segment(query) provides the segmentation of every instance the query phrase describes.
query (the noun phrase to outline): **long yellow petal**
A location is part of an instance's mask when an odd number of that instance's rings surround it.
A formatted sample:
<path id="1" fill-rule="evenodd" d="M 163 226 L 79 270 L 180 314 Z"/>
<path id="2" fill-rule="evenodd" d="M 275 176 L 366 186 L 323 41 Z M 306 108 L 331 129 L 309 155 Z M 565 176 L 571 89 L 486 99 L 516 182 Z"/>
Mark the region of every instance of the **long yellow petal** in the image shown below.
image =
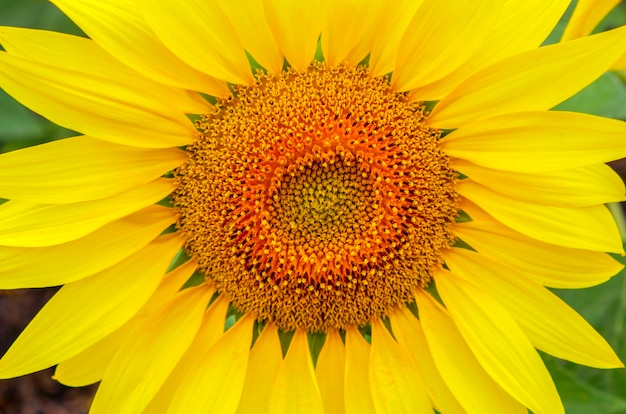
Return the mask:
<path id="1" fill-rule="evenodd" d="M 453 168 L 474 181 L 506 196 L 532 203 L 565 207 L 581 207 L 622 201 L 626 199 L 626 188 L 620 176 L 611 168 L 604 164 L 600 164 L 568 170 L 539 173 L 522 173 L 489 169 L 461 159 L 455 159 L 452 163 Z"/>
<path id="2" fill-rule="evenodd" d="M 596 79 L 609 68 L 626 49 L 626 26 L 585 38 L 543 47 L 507 58 L 481 70 L 466 80 L 442 99 L 435 107 L 428 119 L 429 125 L 437 128 L 448 129 L 457 128 L 477 119 L 515 112 L 533 110 L 547 110 L 571 96 Z"/>
<path id="3" fill-rule="evenodd" d="M 328 5 L 328 13 L 324 23 L 321 38 L 321 44 L 324 58 L 328 65 L 332 67 L 346 61 L 348 65 L 356 65 L 369 51 L 362 53 L 356 53 L 354 57 L 353 53 L 368 36 L 368 32 L 372 30 L 372 24 L 378 16 L 378 12 L 383 2 L 382 0 L 362 1 L 356 0 L 348 1 L 331 1 Z"/>
<path id="4" fill-rule="evenodd" d="M 5 91 L 21 103 L 48 119 L 67 128 L 99 138 L 118 143 L 142 147 L 162 148 L 188 145 L 193 139 L 196 130 L 183 112 L 170 105 L 161 97 L 154 94 L 151 89 L 142 89 L 137 77 L 123 76 L 97 69 L 92 72 L 83 72 L 66 63 L 65 67 L 60 61 L 53 65 L 15 56 L 2 52 L 0 56 L 0 83 Z"/>
<path id="5" fill-rule="evenodd" d="M 553 414 L 564 413 L 563 407 L 551 377 L 529 339 L 503 306 L 489 293 L 484 292 L 473 284 L 467 282 L 454 274 L 442 269 L 436 277 L 437 288 L 451 316 L 465 340 L 482 366 L 503 389 L 536 413 L 548 413 Z"/>
<path id="6" fill-rule="evenodd" d="M 272 324 L 267 324 L 256 341 L 250 353 L 245 382 L 237 410 L 237 414 L 249 414 L 268 413 L 271 390 L 277 373 L 283 358 L 278 332 L 276 326 Z"/>
<path id="7" fill-rule="evenodd" d="M 589 35 L 601 21 L 621 0 L 577 0 L 574 10 L 566 26 L 562 36 L 561 41 L 565 41 Z"/>
<path id="8" fill-rule="evenodd" d="M 497 220 L 507 226 L 528 236 L 545 242 L 567 247 L 595 251 L 623 253 L 621 237 L 612 215 L 604 205 L 574 208 L 548 206 L 525 202 L 497 193 L 466 178 L 456 186 L 460 194 L 477 204 Z"/>
<path id="9" fill-rule="evenodd" d="M 389 317 L 394 335 L 400 345 L 413 360 L 417 366 L 423 378 L 428 385 L 427 390 L 431 400 L 438 411 L 448 414 L 461 413 L 465 412 L 444 381 L 435 364 L 430 353 L 427 342 L 419 322 L 406 307 L 402 307 Z"/>
<path id="10" fill-rule="evenodd" d="M 68 359 L 59 363 L 55 371 L 54 379 L 66 385 L 75 387 L 89 385 L 102 380 L 106 370 L 120 346 L 129 336 L 142 335 L 142 331 L 136 331 L 137 326 L 142 323 L 147 316 L 161 308 L 163 304 L 171 301 L 196 269 L 196 262 L 189 261 L 167 273 L 154 293 L 136 314 L 128 321 L 113 332 L 94 344 Z"/>
<path id="11" fill-rule="evenodd" d="M 136 413 L 141 412 L 160 388 L 195 336 L 201 323 L 204 312 L 212 291 L 205 286 L 199 286 L 182 291 L 174 300 L 162 304 L 162 309 L 144 320 L 136 329 L 136 334 L 128 337 L 115 354 L 106 372 L 90 409 L 90 414 L 105 413 Z"/>
<path id="12" fill-rule="evenodd" d="M 121 263 L 91 277 L 65 285 L 43 308 L 20 335 L 0 361 L 0 378 L 9 378 L 41 370 L 68 359 L 108 335 L 128 320 L 140 309 L 157 287 L 175 253 L 182 245 L 183 241 L 174 234 L 162 237 Z"/>
<path id="13" fill-rule="evenodd" d="M 580 364 L 600 368 L 615 368 L 624 367 L 610 346 L 580 315 L 555 295 L 536 282 L 510 268 L 501 265 L 475 252 L 465 249 L 453 248 L 445 253 L 446 264 L 457 277 L 479 286 L 481 290 L 487 292 L 495 298 L 520 325 L 535 347 L 554 356 Z"/>
<path id="14" fill-rule="evenodd" d="M 138 11 L 136 6 L 133 2 L 122 0 L 101 0 L 97 2 L 86 0 L 52 0 L 52 2 L 77 24 L 91 39 L 117 59 L 139 72 L 156 81 L 181 88 L 199 91 L 215 96 L 225 96 L 230 93 L 225 83 L 210 77 L 194 69 L 182 61 L 160 42 Z"/>
<path id="15" fill-rule="evenodd" d="M 29 247 L 51 246 L 71 241 L 83 237 L 107 224 L 155 203 L 166 197 L 173 190 L 173 184 L 170 179 L 159 179 L 153 182 L 143 185 L 107 199 L 70 204 L 51 205 L 45 204 L 36 204 L 11 200 L 0 205 L 0 245 L 8 246 Z"/>
<path id="16" fill-rule="evenodd" d="M 146 149 L 124 146 L 85 136 L 78 136 L 18 150 L 0 155 L 0 197 L 43 204 L 65 204 L 106 198 L 154 180 L 183 163 L 187 157 L 185 153 L 178 149 Z"/>
<path id="17" fill-rule="evenodd" d="M 169 407 L 169 412 L 178 413 L 211 412 L 228 414 L 236 411 L 244 384 L 252 337 L 252 331 L 254 320 L 252 316 L 248 314 L 243 317 L 232 327 L 209 349 L 202 354 L 197 355 L 198 359 L 194 367 L 189 370 L 179 386 Z"/>
<path id="18" fill-rule="evenodd" d="M 157 36 L 172 52 L 189 65 L 215 78 L 238 84 L 247 84 L 253 82 L 253 76 L 244 49 L 232 24 L 218 2 L 213 1 L 191 0 L 183 2 L 166 2 L 154 0 L 136 0 L 137 5 L 152 30 Z"/>
<path id="19" fill-rule="evenodd" d="M 272 390 L 270 399 L 269 412 L 273 414 L 287 414 L 296 413 L 311 414 L 315 413 L 320 414 L 325 413 L 311 358 L 306 331 L 296 330 L 284 360 L 279 368 Z"/>
<path id="20" fill-rule="evenodd" d="M 466 160 L 485 167 L 508 171 L 535 173 L 559 171 L 599 164 L 626 157 L 626 122 L 586 114 L 556 111 L 528 112 L 503 115 L 474 122 L 452 132 L 442 140 L 442 148 L 450 156 Z"/>
<path id="21" fill-rule="evenodd" d="M 326 339 L 318 357 L 316 367 L 316 376 L 324 406 L 324 414 L 341 414 L 345 413 L 344 392 L 345 362 L 346 358 L 345 353 L 345 347 L 337 330 L 329 330 L 326 334 Z"/>
<path id="22" fill-rule="evenodd" d="M 371 322 L 372 328 L 372 342 L 369 374 L 372 397 L 376 412 L 380 414 L 387 413 L 392 414 L 427 413 L 432 411 L 432 406 L 423 380 L 417 368 L 407 352 L 397 344 L 382 322 L 379 320 Z"/>
<path id="23" fill-rule="evenodd" d="M 509 0 L 502 2 L 502 12 L 486 39 L 461 67 L 439 80 L 414 90 L 412 94 L 415 99 L 424 101 L 439 100 L 476 72 L 496 62 L 517 54 L 539 47 L 559 21 L 569 4 L 571 0 Z"/>
<path id="24" fill-rule="evenodd" d="M 357 329 L 356 327 L 350 327 L 346 329 L 346 359 L 344 383 L 345 414 L 350 414 L 373 413 L 375 410 L 369 381 L 370 361 L 370 346 Z"/>
<path id="25" fill-rule="evenodd" d="M 437 81 L 463 65 L 471 55 L 485 40 L 499 17 L 502 7 L 502 1 L 469 2 L 461 0 L 433 1 L 426 0 L 422 4 L 408 26 L 399 46 L 396 64 L 392 79 L 392 85 L 396 91 L 407 91 Z"/>
<path id="26" fill-rule="evenodd" d="M 546 243 L 526 236 L 503 225 L 495 220 L 481 219 L 476 221 L 454 224 L 454 233 L 480 253 L 522 273 L 543 285 L 550 287 L 568 289 L 590 287 L 604 282 L 619 272 L 624 266 L 606 253 L 600 252 L 569 248 Z"/>
<path id="27" fill-rule="evenodd" d="M 244 48 L 250 53 L 255 60 L 271 73 L 279 73 L 282 69 L 284 58 L 271 32 L 265 16 L 265 12 L 262 0 L 240 0 L 238 1 L 220 0 L 220 6 L 226 14 L 232 23 L 234 28 L 238 35 Z"/>
<path id="28" fill-rule="evenodd" d="M 392 2 L 384 2 L 379 12 L 379 17 L 370 30 L 375 32 L 371 48 L 371 52 L 369 62 L 370 73 L 374 76 L 381 76 L 394 71 L 397 56 L 402 38 L 404 35 L 410 22 L 420 6 L 425 1 L 434 1 L 432 0 L 399 0 Z"/>
<path id="29" fill-rule="evenodd" d="M 223 295 L 220 295 L 211 305 L 205 313 L 200 327 L 193 341 L 184 355 L 162 386 L 160 391 L 153 399 L 145 409 L 144 413 L 157 414 L 165 413 L 172 414 L 168 408 L 180 383 L 184 380 L 187 375 L 199 362 L 198 355 L 204 355 L 224 334 L 225 320 L 229 302 Z"/>
<path id="30" fill-rule="evenodd" d="M 436 366 L 449 388 L 468 414 L 499 414 L 504 413 L 527 414 L 527 409 L 511 397 L 487 374 L 470 349 L 445 310 L 428 294 L 418 289 L 415 295 L 419 310 L 421 325 Z"/>
<path id="31" fill-rule="evenodd" d="M 82 238 L 66 243 L 54 246 L 25 248 L 0 246 L 0 289 L 12 289 L 56 286 L 75 281 L 99 272 L 118 263 L 141 249 L 153 240 L 168 226 L 176 221 L 175 213 L 172 209 L 159 206 L 151 206 L 131 215 L 110 223 Z M 80 260 L 75 257 L 78 253 Z"/>
<path id="32" fill-rule="evenodd" d="M 313 60 L 316 50 L 318 41 L 327 12 L 328 0 L 302 1 L 280 0 L 264 0 L 265 14 L 270 28 L 281 51 L 291 66 L 300 70 L 306 68 Z"/>

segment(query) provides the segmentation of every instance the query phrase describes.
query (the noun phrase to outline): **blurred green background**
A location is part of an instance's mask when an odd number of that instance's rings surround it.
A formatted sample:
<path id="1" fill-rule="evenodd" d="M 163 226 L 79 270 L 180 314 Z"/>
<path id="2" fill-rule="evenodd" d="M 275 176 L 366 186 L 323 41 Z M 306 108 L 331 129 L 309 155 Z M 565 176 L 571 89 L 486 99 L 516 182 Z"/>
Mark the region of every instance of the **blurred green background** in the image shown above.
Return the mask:
<path id="1" fill-rule="evenodd" d="M 567 414 L 612 413 L 626 413 L 626 370 L 601 370 L 582 367 L 545 356 L 546 363 L 552 374 L 566 406 Z M 623 361 L 626 361 L 626 271 L 606 283 L 590 289 L 571 291 L 560 290 L 556 292 L 582 314 L 609 341 Z M 0 89 L 0 152 L 5 152 L 65 137 L 76 135 L 71 131 L 57 126 L 26 109 Z M 577 111 L 626 120 L 626 74 L 610 72 L 606 74 L 575 96 L 560 105 L 555 109 Z M 50 3 L 44 0 L 0 0 L 0 25 L 5 25 L 52 30 L 82 35 L 81 30 L 62 14 Z M 626 24 L 626 2 L 622 2 L 600 25 L 597 32 Z M 570 11 L 545 43 L 558 42 Z M 625 257 L 617 259 L 626 264 Z"/>

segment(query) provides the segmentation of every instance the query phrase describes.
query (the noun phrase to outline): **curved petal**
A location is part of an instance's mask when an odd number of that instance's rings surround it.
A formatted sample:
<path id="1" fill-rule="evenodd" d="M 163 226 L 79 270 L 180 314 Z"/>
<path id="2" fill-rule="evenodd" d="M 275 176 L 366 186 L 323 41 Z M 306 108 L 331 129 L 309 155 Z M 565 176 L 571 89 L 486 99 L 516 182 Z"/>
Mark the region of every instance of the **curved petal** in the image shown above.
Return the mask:
<path id="1" fill-rule="evenodd" d="M 558 207 L 540 205 L 525 202 L 504 196 L 466 178 L 456 186 L 459 193 L 475 203 L 496 219 L 505 225 L 528 236 L 545 242 L 567 247 L 596 251 L 623 253 L 622 241 L 616 224 L 609 210 L 603 205 L 576 208 Z"/>
<path id="2" fill-rule="evenodd" d="M 216 1 L 189 0 L 184 2 L 166 2 L 155 0 L 136 0 L 136 5 L 157 37 L 175 54 L 189 65 L 215 78 L 238 84 L 248 84 L 254 81 L 244 49 L 234 28 L 227 16 Z"/>
<path id="3" fill-rule="evenodd" d="M 370 72 L 372 76 L 381 76 L 394 71 L 397 56 L 402 38 L 406 31 L 409 24 L 424 1 L 436 2 L 436 0 L 400 0 L 392 2 L 385 2 L 379 11 L 378 20 L 375 22 L 370 30 L 375 32 L 372 43 L 369 64 Z"/>
<path id="4" fill-rule="evenodd" d="M 316 376 L 324 406 L 324 412 L 328 414 L 339 413 L 343 413 L 345 409 L 344 396 L 344 386 L 346 351 L 345 347 L 337 330 L 331 329 L 326 334 L 326 339 L 317 359 L 317 363 L 315 368 Z"/>
<path id="5" fill-rule="evenodd" d="M 141 412 L 160 388 L 178 361 L 185 352 L 199 329 L 206 306 L 213 292 L 204 285 L 181 291 L 173 300 L 161 304 L 161 310 L 149 316 L 136 327 L 136 331 L 123 342 L 110 363 L 90 409 L 90 414 L 105 413 L 136 413 Z"/>
<path id="6" fill-rule="evenodd" d="M 345 414 L 354 414 L 371 413 L 375 412 L 369 380 L 370 362 L 370 346 L 357 329 L 356 327 L 350 327 L 346 329 L 346 359 L 344 383 Z"/>
<path id="7" fill-rule="evenodd" d="M 271 32 L 265 16 L 265 12 L 262 0 L 241 0 L 237 1 L 225 0 L 221 0 L 220 6 L 232 23 L 234 28 L 238 35 L 244 48 L 252 55 L 254 59 L 271 73 L 280 73 L 284 62 L 284 58 Z"/>
<path id="8" fill-rule="evenodd" d="M 137 325 L 141 324 L 145 317 L 158 310 L 166 303 L 172 300 L 197 267 L 196 262 L 188 261 L 165 275 L 157 289 L 139 311 L 128 321 L 113 332 L 79 353 L 66 360 L 59 363 L 55 371 L 54 378 L 65 385 L 76 387 L 89 385 L 102 380 L 106 370 L 120 346 L 125 341 L 129 335 L 137 333 L 135 330 Z"/>
<path id="9" fill-rule="evenodd" d="M 309 346 L 306 332 L 302 330 L 296 330 L 284 360 L 279 368 L 270 396 L 269 412 L 275 414 L 306 413 L 324 414 L 324 409 L 311 358 Z"/>
<path id="10" fill-rule="evenodd" d="M 547 110 L 571 96 L 596 79 L 610 67 L 626 49 L 626 27 L 584 38 L 543 47 L 516 55 L 498 62 L 481 70 L 466 80 L 442 99 L 435 107 L 427 121 L 429 125 L 436 128 L 449 129 L 457 128 L 477 119 L 515 112 L 533 110 Z"/>
<path id="11" fill-rule="evenodd" d="M 471 55 L 485 40 L 499 17 L 502 7 L 502 1 L 495 0 L 491 1 L 469 2 L 462 0 L 430 1 L 425 0 L 410 22 L 400 43 L 395 68 L 392 79 L 392 86 L 397 91 L 407 91 L 437 81 L 463 65 Z"/>
<path id="12" fill-rule="evenodd" d="M 427 413 L 432 411 L 432 406 L 423 380 L 416 366 L 406 351 L 398 345 L 381 321 L 377 320 L 371 322 L 372 330 L 372 344 L 370 358 L 370 369 L 369 374 L 372 397 L 376 413 L 382 414 L 386 413 L 393 414 Z"/>
<path id="13" fill-rule="evenodd" d="M 624 266 L 606 253 L 569 248 L 546 243 L 526 236 L 505 226 L 495 220 L 482 219 L 474 221 L 454 224 L 454 233 L 480 253 L 522 273 L 545 286 L 568 289 L 589 287 L 602 283 L 618 273 Z M 466 211 L 470 216 L 472 211 Z"/>
<path id="14" fill-rule="evenodd" d="M 382 0 L 363 1 L 357 0 L 349 0 L 345 1 L 331 1 L 328 5 L 328 13 L 324 23 L 321 38 L 321 43 L 324 59 L 331 68 L 345 61 L 349 66 L 355 66 L 366 56 L 369 51 L 362 53 L 353 53 L 368 37 L 368 31 L 372 30 L 372 25 L 383 2 Z"/>
<path id="15" fill-rule="evenodd" d="M 439 100 L 476 72 L 496 62 L 517 54 L 539 47 L 555 27 L 569 5 L 570 0 L 504 0 L 502 4 L 502 13 L 485 40 L 463 65 L 441 79 L 430 84 L 419 87 L 411 93 L 415 99 L 423 101 Z"/>
<path id="16" fill-rule="evenodd" d="M 481 289 L 494 297 L 519 324 L 535 347 L 554 356 L 580 364 L 600 368 L 618 368 L 624 366 L 606 341 L 574 310 L 555 295 L 536 282 L 475 252 L 465 249 L 453 248 L 445 252 L 445 260 L 450 269 L 457 277 L 474 284 L 479 285 Z"/>
<path id="17" fill-rule="evenodd" d="M 245 414 L 257 412 L 262 413 L 268 413 L 270 396 L 272 387 L 280 365 L 283 359 L 282 351 L 277 329 L 275 325 L 271 324 L 267 324 L 256 341 L 250 353 L 245 381 L 238 408 L 236 412 L 240 414 Z"/>
<path id="18" fill-rule="evenodd" d="M 251 314 L 246 314 L 232 327 L 209 349 L 202 354 L 198 355 L 196 364 L 186 372 L 185 376 L 179 384 L 177 390 L 169 407 L 169 411 L 175 413 L 213 412 L 222 413 L 234 413 L 240 399 L 245 379 L 252 337 L 252 331 L 254 320 Z"/>
<path id="19" fill-rule="evenodd" d="M 106 199 L 70 204 L 51 205 L 14 201 L 8 201 L 0 206 L 0 245 L 22 247 L 36 247 L 57 245 L 83 237 L 107 224 L 155 203 L 166 197 L 173 190 L 173 184 L 170 179 L 160 179 Z"/>
<path id="20" fill-rule="evenodd" d="M 166 228 L 175 222 L 176 218 L 174 210 L 159 206 L 150 206 L 131 215 L 110 223 L 82 238 L 55 246 L 26 248 L 16 247 L 0 247 L 0 289 L 9 289 L 32 288 L 63 285 L 97 273 L 120 262 L 141 249 L 153 240 Z M 79 253 L 79 259 L 75 256 Z"/>
<path id="21" fill-rule="evenodd" d="M 502 306 L 489 294 L 484 293 L 481 289 L 450 272 L 442 269 L 436 278 L 437 288 L 453 320 L 463 337 L 482 366 L 502 388 L 536 413 L 564 413 L 563 407 L 551 377 L 533 346 L 517 323 Z"/>
<path id="22" fill-rule="evenodd" d="M 439 412 L 450 414 L 458 413 L 462 414 L 466 412 L 461 406 L 444 381 L 435 365 L 429 350 L 423 331 L 417 318 L 414 317 L 409 309 L 405 307 L 402 307 L 389 317 L 394 335 L 398 343 L 407 353 L 412 359 L 420 371 L 422 377 L 428 385 L 426 388 L 435 407 Z"/>
<path id="23" fill-rule="evenodd" d="M 174 255 L 183 244 L 182 240 L 174 234 L 162 237 L 124 261 L 96 275 L 65 285 L 43 308 L 20 335 L 0 361 L 0 378 L 8 378 L 22 375 L 47 368 L 71 357 L 105 337 L 131 318 L 140 309 L 157 287 Z"/>
<path id="24" fill-rule="evenodd" d="M 560 171 L 598 164 L 626 157 L 626 122 L 579 113 L 554 111 L 526 112 L 503 115 L 474 122 L 452 132 L 441 141 L 442 149 L 450 156 L 469 161 L 475 164 L 490 168 L 508 171 L 534 173 Z"/>
<path id="25" fill-rule="evenodd" d="M 506 196 L 527 202 L 562 207 L 581 207 L 622 201 L 626 199 L 626 189 L 621 178 L 615 171 L 605 164 L 601 164 L 569 170 L 539 173 L 521 173 L 489 169 L 461 159 L 452 160 L 452 167 L 474 181 Z"/>
<path id="26" fill-rule="evenodd" d="M 18 150 L 0 155 L 0 197 L 4 198 L 43 204 L 61 204 L 81 202 L 106 198 L 154 180 L 183 163 L 187 158 L 186 153 L 176 148 L 166 149 L 145 149 L 120 145 L 85 136 L 78 136 Z"/>
<path id="27" fill-rule="evenodd" d="M 421 325 L 434 361 L 441 375 L 453 394 L 469 414 L 497 413 L 526 414 L 528 410 L 502 390 L 498 383 L 488 375 L 469 348 L 445 309 L 440 306 L 431 296 L 419 289 L 415 294 L 420 316 Z"/>
<path id="28" fill-rule="evenodd" d="M 263 0 L 268 24 L 281 51 L 291 66 L 299 70 L 305 69 L 313 60 L 322 28 L 327 12 L 328 0 L 307 0 L 301 1 L 279 0 Z"/>
<path id="29" fill-rule="evenodd" d="M 140 82 L 138 77 L 105 71 L 84 72 L 74 67 L 72 61 L 53 65 L 0 52 L 0 83 L 3 89 L 21 103 L 55 123 L 82 133 L 113 142 L 140 147 L 161 148 L 183 146 L 192 142 L 196 132 L 193 125 L 182 111 L 177 110 L 166 102 L 176 103 L 177 97 L 174 93 L 167 99 L 154 93 L 152 88 L 147 88 L 147 79 Z M 74 59 L 81 55 L 74 53 Z"/>
<path id="30" fill-rule="evenodd" d="M 561 41 L 565 41 L 589 35 L 601 21 L 621 0 L 577 0 L 574 10 L 563 33 Z"/>
<path id="31" fill-rule="evenodd" d="M 132 1 L 122 0 L 100 0 L 96 2 L 87 0 L 52 0 L 52 2 L 77 24 L 86 34 L 105 50 L 125 64 L 150 78 L 162 83 L 181 88 L 203 92 L 215 96 L 225 96 L 230 94 L 226 84 L 208 76 L 192 68 L 182 61 L 167 48 L 152 32 Z"/>

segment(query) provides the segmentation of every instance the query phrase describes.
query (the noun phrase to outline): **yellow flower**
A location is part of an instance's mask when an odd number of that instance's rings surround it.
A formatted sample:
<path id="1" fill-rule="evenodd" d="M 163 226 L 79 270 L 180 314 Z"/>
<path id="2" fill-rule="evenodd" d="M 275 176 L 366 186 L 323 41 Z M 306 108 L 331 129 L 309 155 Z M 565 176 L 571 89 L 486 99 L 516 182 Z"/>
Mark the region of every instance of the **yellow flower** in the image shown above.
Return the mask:
<path id="1" fill-rule="evenodd" d="M 545 288 L 583 288 L 605 282 L 623 267 L 604 252 L 624 253 L 617 228 L 604 203 L 624 200 L 624 184 L 604 162 L 626 156 L 626 123 L 588 115 L 548 110 L 601 76 L 626 49 L 626 28 L 539 48 L 564 12 L 569 1 L 413 1 L 384 2 L 244 0 L 240 1 L 53 0 L 91 39 L 50 32 L 1 27 L 0 86 L 22 103 L 51 120 L 85 135 L 5 154 L 0 157 L 0 196 L 11 200 L 0 206 L 0 289 L 63 285 L 0 361 L 0 378 L 19 376 L 59 364 L 54 377 L 71 387 L 101 382 L 90 413 L 305 413 L 426 413 L 434 408 L 443 413 L 563 413 L 560 398 L 536 348 L 560 358 L 603 369 L 623 366 L 608 344 L 574 311 Z"/>

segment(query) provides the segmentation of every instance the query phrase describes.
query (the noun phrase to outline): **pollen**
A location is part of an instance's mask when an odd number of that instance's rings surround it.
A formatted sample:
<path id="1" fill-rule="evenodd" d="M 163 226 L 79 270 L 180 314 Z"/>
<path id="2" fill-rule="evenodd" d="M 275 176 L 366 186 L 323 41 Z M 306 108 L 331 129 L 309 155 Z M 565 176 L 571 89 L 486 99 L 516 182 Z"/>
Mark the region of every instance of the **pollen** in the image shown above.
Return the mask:
<path id="1" fill-rule="evenodd" d="M 406 95 L 393 92 L 387 77 L 371 78 L 366 67 L 327 67 L 319 62 L 303 71 L 288 70 L 274 76 L 259 74 L 253 86 L 236 86 L 234 95 L 217 103 L 212 113 L 204 114 L 197 124 L 198 139 L 187 148 L 190 159 L 175 172 L 176 189 L 172 198 L 178 213 L 178 230 L 186 237 L 186 250 L 196 260 L 208 283 L 215 285 L 241 312 L 251 313 L 260 321 L 271 321 L 284 330 L 303 329 L 312 332 L 366 325 L 370 320 L 385 316 L 391 309 L 411 300 L 413 291 L 430 283 L 432 271 L 442 265 L 442 251 L 455 242 L 451 227 L 457 214 L 456 174 L 439 145 L 440 131 L 426 126 L 427 113 L 421 103 L 408 101 Z"/>

